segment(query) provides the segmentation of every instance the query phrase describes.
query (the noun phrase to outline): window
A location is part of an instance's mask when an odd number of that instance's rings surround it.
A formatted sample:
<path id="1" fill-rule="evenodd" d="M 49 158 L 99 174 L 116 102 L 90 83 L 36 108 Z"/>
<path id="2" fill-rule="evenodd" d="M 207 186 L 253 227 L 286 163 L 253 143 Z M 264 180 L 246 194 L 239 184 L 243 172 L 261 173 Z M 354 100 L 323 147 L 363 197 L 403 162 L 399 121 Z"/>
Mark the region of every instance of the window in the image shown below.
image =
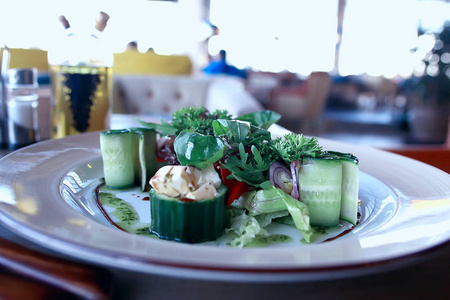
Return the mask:
<path id="1" fill-rule="evenodd" d="M 96 14 L 100 11 L 104 11 L 111 16 L 103 37 L 114 52 L 122 52 L 129 41 L 137 40 L 140 51 L 144 52 L 151 48 L 162 54 L 194 53 L 199 41 L 208 35 L 201 23 L 201 0 L 157 1 L 135 0 L 120 1 L 100 0 L 0 0 L 0 46 L 6 45 L 12 48 L 38 48 L 49 50 L 57 43 L 64 34 L 62 26 L 57 19 L 61 15 L 65 15 L 74 30 L 81 31 L 93 30 Z"/>
<path id="2" fill-rule="evenodd" d="M 289 0 L 210 0 L 210 21 L 219 28 L 220 34 L 210 39 L 209 50 L 211 55 L 217 54 L 222 48 L 228 52 L 228 61 L 237 67 L 276 72 L 285 70 L 305 75 L 313 71 L 335 71 L 337 66 L 341 75 L 356 75 L 364 73 L 389 77 L 410 75 L 414 68 L 420 68 L 420 61 L 433 43 L 425 38 L 418 38 L 417 29 L 419 25 L 427 30 L 439 31 L 444 22 L 450 20 L 450 2 L 441 0 Z M 203 12 L 205 0 L 151 1 L 137 0 L 121 1 L 99 0 L 8 0 L 0 0 L 0 46 L 51 49 L 64 33 L 57 17 L 62 14 L 66 15 L 74 28 L 93 28 L 95 13 L 103 9 L 111 16 L 104 38 L 114 52 L 122 52 L 129 41 L 137 40 L 140 51 L 144 52 L 151 48 L 161 54 L 189 54 L 194 62 L 204 62 L 202 43 L 211 31 L 202 20 L 207 18 Z M 345 3 L 342 35 L 338 37 L 338 3 Z M 413 48 L 421 50 L 412 53 Z"/>
<path id="3" fill-rule="evenodd" d="M 422 26 L 426 31 L 440 31 L 446 19 L 450 19 L 450 5 L 440 1 L 422 1 L 400 0 L 395 1 L 385 0 L 347 0 L 344 19 L 342 41 L 339 53 L 339 71 L 341 75 L 352 75 L 366 73 L 373 76 L 393 77 L 398 76 L 407 77 L 412 74 L 414 68 L 421 60 L 428 49 L 414 53 L 412 49 L 421 48 L 425 41 L 423 38 L 418 38 L 418 26 Z M 430 43 L 426 43 L 426 47 L 430 48 Z"/>
<path id="4" fill-rule="evenodd" d="M 213 55 L 223 49 L 227 50 L 229 62 L 240 68 L 250 67 L 259 70 L 276 72 L 286 70 L 307 75 L 312 71 L 331 71 L 334 66 L 334 59 L 337 34 L 337 7 L 338 1 L 331 0 L 317 0 L 313 1 L 301 0 L 211 0 L 210 15 L 211 22 L 219 28 L 220 34 L 211 40 L 209 52 Z"/>
<path id="5" fill-rule="evenodd" d="M 450 19 L 450 5 L 447 1 L 427 0 L 342 0 L 345 4 L 341 41 L 337 39 L 338 31 L 337 17 L 339 0 L 317 0 L 313 1 L 293 0 L 211 0 L 211 22 L 219 27 L 220 35 L 214 38 L 210 46 L 210 54 L 215 54 L 222 48 L 227 50 L 229 62 L 241 68 L 248 67 L 264 71 L 279 71 L 286 70 L 306 75 L 312 71 L 332 71 L 337 67 L 340 75 L 357 75 L 365 73 L 369 75 L 391 77 L 399 76 L 408 77 L 421 59 L 426 49 L 413 53 L 411 49 L 420 47 L 425 43 L 429 46 L 426 39 L 418 38 L 417 31 L 419 24 L 427 30 L 438 31 L 445 21 Z M 335 63 L 336 45 L 338 49 L 338 58 Z"/>

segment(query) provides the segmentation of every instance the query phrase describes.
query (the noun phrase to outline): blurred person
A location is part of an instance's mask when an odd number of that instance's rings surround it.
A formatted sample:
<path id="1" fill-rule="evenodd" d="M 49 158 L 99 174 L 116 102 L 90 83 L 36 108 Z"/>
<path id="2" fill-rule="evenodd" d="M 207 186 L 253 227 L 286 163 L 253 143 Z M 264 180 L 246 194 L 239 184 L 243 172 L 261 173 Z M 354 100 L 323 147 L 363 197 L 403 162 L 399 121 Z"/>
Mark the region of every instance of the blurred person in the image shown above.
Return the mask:
<path id="1" fill-rule="evenodd" d="M 211 60 L 211 61 L 208 66 L 203 69 L 203 72 L 207 74 L 214 75 L 221 74 L 240 77 L 246 79 L 247 77 L 247 72 L 227 63 L 226 58 L 227 54 L 225 50 L 220 50 L 217 60 Z"/>
<path id="2" fill-rule="evenodd" d="M 129 42 L 126 46 L 126 51 L 138 51 L 138 46 L 137 41 L 133 41 Z"/>

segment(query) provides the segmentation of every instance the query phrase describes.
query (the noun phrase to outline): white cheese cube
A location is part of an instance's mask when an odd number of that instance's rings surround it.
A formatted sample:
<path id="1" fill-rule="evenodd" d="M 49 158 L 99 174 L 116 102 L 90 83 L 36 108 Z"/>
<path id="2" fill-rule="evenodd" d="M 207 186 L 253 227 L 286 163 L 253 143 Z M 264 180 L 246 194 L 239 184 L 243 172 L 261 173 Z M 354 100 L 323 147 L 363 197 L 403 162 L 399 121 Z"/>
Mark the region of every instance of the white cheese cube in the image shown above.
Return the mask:
<path id="1" fill-rule="evenodd" d="M 212 182 L 214 186 L 216 189 L 219 188 L 222 183 L 221 179 L 218 173 L 214 167 L 214 165 L 211 165 L 206 168 L 202 169 L 201 170 L 202 175 L 203 179 L 200 181 L 203 182 L 208 182 L 208 181 Z"/>
<path id="2" fill-rule="evenodd" d="M 198 199 L 196 200 L 205 199 L 209 199 L 214 197 L 217 195 L 217 191 L 212 182 L 206 182 L 202 184 L 195 190 L 186 194 L 185 197 L 191 199 Z"/>
<path id="3" fill-rule="evenodd" d="M 172 197 L 188 198 L 196 200 L 204 199 L 208 199 L 216 196 L 217 192 L 217 188 L 221 186 L 221 180 L 213 165 L 212 165 L 207 168 L 201 170 L 195 167 L 189 166 L 165 166 L 159 169 L 156 173 L 150 180 L 150 185 L 159 193 Z"/>

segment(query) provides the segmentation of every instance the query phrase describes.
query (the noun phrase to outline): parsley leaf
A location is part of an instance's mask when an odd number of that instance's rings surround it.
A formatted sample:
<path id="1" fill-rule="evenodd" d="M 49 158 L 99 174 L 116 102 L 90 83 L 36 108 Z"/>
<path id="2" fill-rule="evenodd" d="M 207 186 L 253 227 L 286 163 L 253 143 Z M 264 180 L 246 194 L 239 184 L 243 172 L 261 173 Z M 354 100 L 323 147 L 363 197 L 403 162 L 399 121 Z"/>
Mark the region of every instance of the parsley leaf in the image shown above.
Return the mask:
<path id="1" fill-rule="evenodd" d="M 177 135 L 184 131 L 196 132 L 205 135 L 213 135 L 212 122 L 217 119 L 227 119 L 229 120 L 233 117 L 225 110 L 217 110 L 211 113 L 205 107 L 184 107 L 174 112 L 170 123 L 169 123 L 161 119 L 161 124 L 142 122 L 144 121 L 139 121 L 140 124 L 145 127 L 154 129 L 162 135 Z"/>
<path id="2" fill-rule="evenodd" d="M 299 135 L 292 133 L 284 134 L 283 138 L 278 138 L 272 141 L 272 146 L 279 154 L 286 163 L 290 163 L 296 160 L 302 159 L 304 157 L 311 157 L 313 158 L 322 157 L 324 152 L 322 148 L 319 144 L 318 139 L 314 137 L 309 138 L 302 135 L 304 134 Z"/>

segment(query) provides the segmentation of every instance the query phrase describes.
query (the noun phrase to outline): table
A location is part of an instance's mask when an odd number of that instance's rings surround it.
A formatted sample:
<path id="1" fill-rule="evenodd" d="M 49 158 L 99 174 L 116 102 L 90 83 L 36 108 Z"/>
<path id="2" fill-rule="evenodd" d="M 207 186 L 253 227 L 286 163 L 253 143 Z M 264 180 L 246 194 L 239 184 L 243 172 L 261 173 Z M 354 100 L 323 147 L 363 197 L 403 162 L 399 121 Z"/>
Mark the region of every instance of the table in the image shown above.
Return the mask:
<path id="1" fill-rule="evenodd" d="M 209 299 L 213 297 L 218 300 L 223 299 L 297 299 L 301 297 L 305 299 L 328 299 L 332 298 L 344 299 L 447 299 L 450 294 L 448 287 L 448 281 L 450 277 L 450 242 L 446 244 L 409 258 L 390 270 L 365 276 L 331 280 L 305 282 L 271 283 L 249 283 L 210 281 L 204 281 L 143 274 L 114 269 L 110 269 L 114 278 L 111 299 Z M 15 235 L 4 227 L 0 225 L 0 237 L 7 238 L 27 247 L 59 257 L 60 255 L 41 248 Z M 36 299 L 31 291 L 22 290 L 28 299 Z M 51 293 L 57 293 L 61 292 L 52 289 Z M 0 269 L 0 275 L 5 272 Z M 401 266 L 404 262 L 407 266 Z M 43 289 L 49 289 L 46 285 Z"/>
<path id="2" fill-rule="evenodd" d="M 277 283 L 273 282 L 258 283 L 254 282 L 232 282 L 200 280 L 144 274 L 112 268 L 100 268 L 112 274 L 111 294 L 106 298 L 117 299 L 225 299 L 296 299 L 300 298 L 309 299 L 328 299 L 332 298 L 353 299 L 404 299 L 408 298 L 417 299 L 448 299 L 450 295 L 448 284 L 450 277 L 450 242 L 426 251 L 396 260 L 383 269 L 371 268 L 373 272 L 362 276 L 336 279 L 327 279 L 318 281 Z M 9 276 L 10 272 L 0 266 L 0 299 L 4 290 L 17 291 L 22 297 L 5 299 L 45 299 L 55 295 L 59 298 L 68 296 L 67 292 L 56 289 L 42 283 Z M 26 248 L 59 260 L 57 268 L 70 271 L 69 266 L 80 266 L 86 263 L 50 251 L 16 235 L 0 224 L 0 237 L 19 244 L 21 248 Z M 97 268 L 99 267 L 88 263 L 87 267 Z M 4 150 L 0 154 L 5 155 Z"/>

